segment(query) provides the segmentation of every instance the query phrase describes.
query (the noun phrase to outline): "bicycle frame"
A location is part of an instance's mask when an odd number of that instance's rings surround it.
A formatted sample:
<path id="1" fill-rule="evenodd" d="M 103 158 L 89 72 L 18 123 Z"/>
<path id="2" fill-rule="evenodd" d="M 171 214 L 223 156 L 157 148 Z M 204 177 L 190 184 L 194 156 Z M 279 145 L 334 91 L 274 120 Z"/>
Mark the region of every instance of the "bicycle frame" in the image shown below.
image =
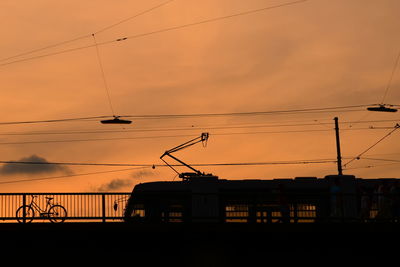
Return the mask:
<path id="1" fill-rule="evenodd" d="M 46 206 L 46 207 L 47 208 L 43 209 L 35 202 L 35 198 L 38 196 L 33 196 L 32 194 L 32 199 L 30 204 L 28 206 L 32 207 L 34 209 L 39 212 L 40 215 L 42 216 L 46 214 L 48 214 L 49 209 L 54 205 L 51 202 L 52 199 L 47 199 Z"/>
<path id="2" fill-rule="evenodd" d="M 22 223 L 30 222 L 34 219 L 35 215 L 35 210 L 39 213 L 39 217 L 46 218 L 53 222 L 63 222 L 67 216 L 67 212 L 65 208 L 61 205 L 53 203 L 53 197 L 46 197 L 47 200 L 45 209 L 42 209 L 40 205 L 35 201 L 36 195 L 31 195 L 32 198 L 30 204 L 24 204 L 17 209 L 16 215 L 18 222 L 24 222 Z"/>

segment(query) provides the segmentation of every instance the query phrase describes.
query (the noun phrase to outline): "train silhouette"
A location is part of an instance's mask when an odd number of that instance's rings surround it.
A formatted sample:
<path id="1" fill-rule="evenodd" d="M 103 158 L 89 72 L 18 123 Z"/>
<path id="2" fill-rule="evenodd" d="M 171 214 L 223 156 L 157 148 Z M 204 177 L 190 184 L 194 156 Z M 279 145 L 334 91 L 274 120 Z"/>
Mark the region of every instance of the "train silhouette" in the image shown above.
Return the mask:
<path id="1" fill-rule="evenodd" d="M 232 180 L 220 179 L 215 175 L 202 173 L 170 154 L 200 142 L 205 143 L 208 138 L 208 134 L 204 132 L 201 136 L 165 152 L 160 158 L 179 175 L 182 181 L 167 181 L 142 183 L 135 186 L 126 204 L 124 215 L 125 222 L 193 222 L 216 223 L 236 222 L 253 223 L 293 223 L 308 222 L 359 221 L 366 222 L 380 220 L 398 221 L 400 214 L 400 206 L 399 179 L 393 178 L 367 179 L 357 178 L 352 175 L 329 175 L 322 178 L 312 177 L 296 177 L 292 179 L 247 180 Z M 193 171 L 180 173 L 173 166 L 163 159 L 166 155 Z"/>
<path id="2" fill-rule="evenodd" d="M 399 206 L 398 179 L 363 179 L 350 175 L 330 175 L 323 178 L 309 177 L 297 177 L 293 179 L 251 180 L 224 180 L 212 175 L 205 175 L 201 176 L 194 176 L 190 179 L 179 181 L 153 182 L 139 184 L 135 186 L 125 208 L 125 221 L 159 222 L 245 222 L 249 223 L 300 222 L 357 221 L 386 220 L 397 221 L 399 214 Z"/>

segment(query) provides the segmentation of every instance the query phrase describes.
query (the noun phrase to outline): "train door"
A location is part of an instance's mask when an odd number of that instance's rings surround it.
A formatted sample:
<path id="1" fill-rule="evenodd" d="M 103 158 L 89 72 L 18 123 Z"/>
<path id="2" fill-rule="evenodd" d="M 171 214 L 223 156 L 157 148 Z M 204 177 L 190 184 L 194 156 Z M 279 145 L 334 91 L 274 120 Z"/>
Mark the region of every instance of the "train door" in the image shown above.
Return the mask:
<path id="1" fill-rule="evenodd" d="M 218 179 L 200 178 L 191 179 L 192 197 L 192 222 L 219 222 L 219 210 L 220 206 L 219 204 L 218 183 Z"/>

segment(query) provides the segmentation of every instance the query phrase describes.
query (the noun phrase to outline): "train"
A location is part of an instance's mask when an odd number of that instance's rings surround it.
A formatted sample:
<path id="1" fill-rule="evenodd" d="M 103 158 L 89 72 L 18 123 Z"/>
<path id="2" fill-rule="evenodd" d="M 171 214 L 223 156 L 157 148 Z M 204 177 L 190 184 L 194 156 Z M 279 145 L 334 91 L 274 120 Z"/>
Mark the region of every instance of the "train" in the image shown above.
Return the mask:
<path id="1" fill-rule="evenodd" d="M 322 178 L 312 177 L 298 177 L 287 179 L 250 179 L 236 180 L 222 179 L 212 174 L 207 174 L 198 170 L 171 154 L 199 143 L 205 146 L 209 137 L 209 133 L 204 133 L 193 139 L 164 152 L 160 158 L 169 167 L 183 180 L 177 181 L 165 181 L 141 183 L 135 186 L 126 204 L 124 212 L 124 220 L 128 222 L 144 222 L 167 223 L 172 222 L 191 223 L 265 223 L 340 222 L 359 221 L 366 222 L 379 220 L 395 222 L 400 221 L 400 178 L 386 178 L 368 179 L 358 178 L 353 175 L 344 175 L 342 172 L 338 133 L 337 118 L 335 118 L 337 133 L 338 155 L 338 175 L 328 175 Z M 177 167 L 187 167 L 191 172 L 178 172 Z M 173 165 L 165 161 L 165 156 L 175 161 L 179 164 Z"/>
<path id="2" fill-rule="evenodd" d="M 165 181 L 141 183 L 135 186 L 126 204 L 123 218 L 127 222 L 177 222 L 186 223 L 190 222 L 207 223 L 227 223 L 231 222 L 246 223 L 297 223 L 306 222 L 357 221 L 385 220 L 398 221 L 400 206 L 398 187 L 400 179 L 392 178 L 362 179 L 351 175 L 329 175 L 322 178 L 312 177 L 297 177 L 289 179 L 251 179 L 235 180 L 221 179 L 211 174 L 200 174 L 194 173 L 188 178 L 178 181 Z"/>

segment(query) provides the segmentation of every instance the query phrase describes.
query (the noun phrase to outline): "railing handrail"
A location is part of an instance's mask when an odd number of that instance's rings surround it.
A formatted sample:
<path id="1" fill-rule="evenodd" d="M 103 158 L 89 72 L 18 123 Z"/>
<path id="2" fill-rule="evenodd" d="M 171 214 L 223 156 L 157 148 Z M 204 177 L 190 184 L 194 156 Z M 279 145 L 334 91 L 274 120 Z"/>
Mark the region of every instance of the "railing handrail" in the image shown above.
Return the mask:
<path id="1" fill-rule="evenodd" d="M 57 216 L 58 212 L 50 213 L 46 212 L 42 213 L 34 208 L 30 208 L 31 202 L 29 196 L 39 196 L 34 200 L 39 207 L 46 206 L 46 197 L 52 197 L 54 205 L 63 206 L 57 209 L 65 208 L 66 218 L 70 223 L 76 220 L 84 221 L 85 220 L 89 221 L 98 220 L 104 222 L 108 220 L 118 220 L 122 221 L 125 207 L 124 203 L 132 193 L 122 192 L 30 192 L 18 193 L 14 192 L 12 193 L 0 193 L 0 220 L 19 222 L 45 220 L 55 220 L 53 216 Z M 118 202 L 117 209 L 114 207 Z M 49 212 L 51 207 L 49 207 Z"/>
<path id="2" fill-rule="evenodd" d="M 39 196 L 36 200 L 40 206 L 45 204 L 45 196 L 49 196 L 54 197 L 54 204 L 62 205 L 67 211 L 67 221 L 82 220 L 86 220 L 90 221 L 97 220 L 104 222 L 108 220 L 118 220 L 123 221 L 126 204 L 131 194 L 130 192 L 30 192 L 18 193 L 15 192 L 11 193 L 0 193 L 0 220 L 4 220 L 8 221 L 12 220 L 17 221 L 17 218 L 21 218 L 21 214 L 25 214 L 27 207 L 18 217 L 17 210 L 25 205 L 29 205 L 28 197 L 32 195 Z M 328 201 L 331 194 L 324 192 L 324 194 L 296 193 L 293 198 L 290 198 L 291 193 L 287 193 L 288 198 L 284 204 L 279 202 L 279 193 L 271 194 L 267 197 L 259 200 L 266 201 L 259 206 L 254 199 L 244 197 L 237 199 L 230 199 L 228 195 L 220 195 L 219 207 L 237 206 L 232 210 L 225 210 L 221 209 L 218 216 L 222 216 L 226 219 L 244 219 L 247 217 L 254 219 L 254 213 L 261 212 L 279 212 L 283 214 L 287 212 L 291 212 L 289 216 L 298 219 L 319 219 L 328 218 L 333 215 L 342 218 L 358 216 L 360 208 L 355 206 L 360 204 L 362 194 L 358 193 L 352 194 L 343 192 L 342 196 L 352 196 L 344 199 L 336 207 L 332 214 L 332 201 Z M 379 198 L 374 198 L 373 205 L 367 208 L 372 219 L 387 201 L 378 197 L 383 195 L 375 193 L 368 196 Z M 279 208 L 285 205 L 290 205 L 288 209 L 280 211 Z M 328 208 L 321 214 L 317 207 Z M 179 210 L 168 209 L 166 213 L 173 212 L 179 212 Z M 40 219 L 46 219 L 44 214 L 39 214 Z M 162 216 L 173 218 L 174 216 L 171 214 Z M 275 218 L 274 214 L 269 214 L 268 218 Z M 322 201 L 316 201 L 318 195 Z M 386 196 L 392 197 L 393 193 Z M 191 216 L 186 214 L 181 217 Z M 23 216 L 23 221 L 28 217 Z M 264 214 L 258 217 L 264 218 Z M 34 221 L 39 218 L 35 216 Z M 279 217 L 284 215 L 276 215 Z"/>
<path id="3" fill-rule="evenodd" d="M 0 195 L 105 195 L 114 195 L 131 194 L 131 192 L 19 192 L 5 192 L 1 193 L 0 191 Z"/>

